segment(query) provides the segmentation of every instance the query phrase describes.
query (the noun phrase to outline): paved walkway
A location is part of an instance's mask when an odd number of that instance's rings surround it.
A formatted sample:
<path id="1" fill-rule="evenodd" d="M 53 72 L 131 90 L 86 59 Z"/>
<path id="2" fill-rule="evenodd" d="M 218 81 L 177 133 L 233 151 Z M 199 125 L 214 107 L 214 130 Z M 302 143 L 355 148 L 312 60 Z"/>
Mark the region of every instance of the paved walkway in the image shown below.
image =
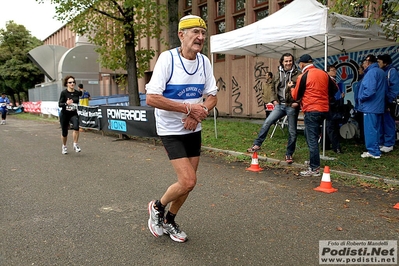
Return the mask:
<path id="1" fill-rule="evenodd" d="M 258 173 L 246 171 L 247 163 L 227 163 L 210 154 L 204 154 L 201 159 L 196 187 L 177 216 L 177 221 L 188 235 L 188 243 L 176 243 L 166 236 L 154 238 L 147 229 L 147 205 L 150 200 L 160 197 L 169 184 L 175 181 L 175 175 L 162 146 L 153 143 L 133 140 L 117 141 L 112 137 L 90 132 L 81 133 L 80 141 L 82 153 L 74 153 L 69 141 L 69 155 L 61 155 L 60 129 L 58 124 L 13 119 L 11 115 L 6 126 L 0 126 L 1 159 L 0 196 L 0 265 L 108 265 L 319 265 L 319 240 L 398 240 L 399 211 L 391 207 L 399 201 L 399 193 L 370 189 L 344 186 L 339 183 L 332 184 L 339 191 L 330 195 L 312 190 L 320 184 L 320 178 L 300 178 L 285 169 L 267 169 Z"/>

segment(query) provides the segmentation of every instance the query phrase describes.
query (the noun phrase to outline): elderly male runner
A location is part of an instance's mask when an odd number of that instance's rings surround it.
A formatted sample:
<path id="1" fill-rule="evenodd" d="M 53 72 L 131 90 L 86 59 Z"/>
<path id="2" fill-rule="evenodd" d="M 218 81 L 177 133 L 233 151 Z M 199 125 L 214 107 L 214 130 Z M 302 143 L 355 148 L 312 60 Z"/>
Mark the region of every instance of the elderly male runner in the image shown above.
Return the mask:
<path id="1" fill-rule="evenodd" d="M 206 25 L 204 20 L 197 16 L 189 15 L 180 19 L 178 35 L 181 42 L 181 46 L 161 53 L 155 66 L 151 80 L 146 86 L 147 95 L 146 100 L 147 104 L 155 108 L 156 128 L 177 176 L 177 181 L 169 187 L 160 199 L 152 201 L 148 204 L 149 217 L 148 226 L 152 234 L 157 237 L 167 234 L 176 242 L 186 242 L 187 236 L 175 222 L 175 217 L 191 191 L 195 187 L 197 179 L 196 174 L 199 162 L 201 146 L 201 121 L 207 117 L 208 113 L 217 103 L 216 95 L 217 91 L 216 83 L 209 59 L 201 53 L 206 37 Z M 165 209 L 168 204 L 170 209 L 165 215 Z"/>

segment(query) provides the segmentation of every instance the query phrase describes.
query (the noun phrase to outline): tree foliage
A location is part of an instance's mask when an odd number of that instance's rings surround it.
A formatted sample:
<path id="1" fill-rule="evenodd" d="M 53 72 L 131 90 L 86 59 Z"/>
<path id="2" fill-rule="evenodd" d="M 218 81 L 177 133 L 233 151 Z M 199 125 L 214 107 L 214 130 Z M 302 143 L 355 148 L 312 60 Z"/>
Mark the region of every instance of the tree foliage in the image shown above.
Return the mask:
<path id="1" fill-rule="evenodd" d="M 31 36 L 30 32 L 22 25 L 18 25 L 12 21 L 8 21 L 5 29 L 0 29 L 0 86 L 1 90 L 7 93 L 15 102 L 14 94 L 20 95 L 20 93 L 27 93 L 28 89 L 32 88 L 37 84 L 43 82 L 43 75 L 39 69 L 34 65 L 28 57 L 28 52 L 38 46 L 43 45 L 41 41 L 35 37 Z"/>
<path id="2" fill-rule="evenodd" d="M 143 77 L 145 72 L 149 67 L 149 61 L 155 56 L 155 50 L 152 48 L 144 48 L 139 45 L 140 41 L 147 38 L 154 39 L 160 39 L 160 34 L 166 20 L 166 6 L 158 4 L 152 0 L 76 0 L 48 0 L 55 5 L 56 13 L 56 18 L 70 25 L 72 30 L 78 34 L 87 36 L 90 42 L 97 46 L 96 50 L 100 56 L 100 62 L 102 66 L 121 73 L 126 69 L 127 73 L 126 81 L 123 78 L 126 76 L 122 75 L 122 84 L 127 82 L 130 104 L 133 105 L 140 105 L 138 85 L 138 78 Z M 35 0 L 41 2 L 46 0 Z"/>
<path id="3" fill-rule="evenodd" d="M 362 17 L 364 16 L 368 18 L 368 25 L 377 24 L 382 27 L 387 38 L 399 41 L 399 1 L 395 0 L 383 0 L 379 3 L 374 0 L 334 0 L 334 3 L 330 7 L 330 11 L 339 13 L 344 15 L 358 17 Z"/>

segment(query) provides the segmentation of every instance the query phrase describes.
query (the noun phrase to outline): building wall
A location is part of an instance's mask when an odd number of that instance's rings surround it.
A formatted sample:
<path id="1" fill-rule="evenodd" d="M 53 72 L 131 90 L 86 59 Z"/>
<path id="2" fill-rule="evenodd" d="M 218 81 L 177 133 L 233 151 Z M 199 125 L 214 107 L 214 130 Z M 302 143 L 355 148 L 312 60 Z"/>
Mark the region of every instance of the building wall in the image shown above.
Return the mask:
<path id="1" fill-rule="evenodd" d="M 218 102 L 217 107 L 220 115 L 224 116 L 239 117 L 264 118 L 265 114 L 260 89 L 265 81 L 265 73 L 270 70 L 275 75 L 279 66 L 278 59 L 273 59 L 249 56 L 239 57 L 231 55 L 226 55 L 223 59 L 218 55 L 214 55 L 213 59 L 214 65 L 214 74 L 217 81 L 218 91 Z M 272 14 L 292 2 L 292 0 L 221 0 L 184 0 L 179 2 L 179 13 L 183 16 L 187 14 L 192 14 L 200 16 L 207 21 L 208 29 L 208 44 L 209 42 L 209 36 L 219 33 L 218 23 L 224 20 L 226 29 L 222 32 L 227 32 L 238 28 L 236 21 L 238 17 L 244 16 L 245 18 L 241 26 L 246 26 L 262 18 L 256 14 L 261 12 L 267 10 L 268 15 Z M 218 6 L 221 2 L 225 3 L 225 11 L 224 16 L 218 15 Z M 209 48 L 205 47 L 203 51 L 210 58 Z M 322 4 L 332 4 L 334 0 L 324 0 Z M 285 51 L 293 53 L 295 57 L 299 55 L 292 51 Z M 237 6 L 244 8 L 237 10 Z M 203 13 L 206 7 L 207 12 Z"/>
<path id="2" fill-rule="evenodd" d="M 214 74 L 217 82 L 218 90 L 218 102 L 217 107 L 220 115 L 224 116 L 239 117 L 264 118 L 265 114 L 260 89 L 265 81 L 265 74 L 269 71 L 276 72 L 278 65 L 278 60 L 261 57 L 225 55 L 224 59 L 214 54 Z M 236 23 L 238 17 L 245 16 L 244 23 L 240 26 L 245 26 L 254 22 L 257 20 L 257 12 L 267 10 L 269 15 L 278 10 L 291 1 L 279 1 L 275 0 L 265 1 L 260 0 L 242 1 L 232 0 L 225 0 L 225 14 L 221 16 L 218 12 L 218 6 L 221 1 L 210 0 L 206 1 L 200 0 L 196 0 L 188 1 L 180 1 L 180 12 L 182 16 L 186 14 L 193 14 L 201 16 L 207 20 L 208 30 L 208 44 L 209 42 L 209 36 L 219 33 L 218 23 L 225 21 L 225 32 L 233 30 L 237 28 Z M 207 16 L 202 15 L 206 5 L 207 11 Z M 204 49 L 210 58 L 209 49 Z M 237 6 L 244 7 L 238 10 Z"/>
<path id="3" fill-rule="evenodd" d="M 236 117 L 241 117 L 264 118 L 265 115 L 261 99 L 260 90 L 265 79 L 265 74 L 268 70 L 276 74 L 278 65 L 278 59 L 272 59 L 261 57 L 246 56 L 242 57 L 227 55 L 223 58 L 215 54 L 213 58 L 214 66 L 214 74 L 217 82 L 218 90 L 218 102 L 217 106 L 220 115 Z M 236 19 L 241 16 L 245 17 L 241 26 L 245 26 L 254 22 L 259 18 L 257 14 L 267 11 L 269 15 L 279 10 L 292 1 L 290 0 L 251 0 L 241 1 L 243 4 L 243 9 L 237 11 L 236 7 L 240 0 L 224 0 L 225 6 L 225 11 L 224 16 L 218 15 L 218 4 L 222 1 L 218 0 L 183 0 L 179 1 L 179 16 L 181 17 L 187 14 L 193 14 L 201 16 L 207 21 L 208 29 L 208 36 L 207 40 L 208 44 L 204 47 L 203 51 L 209 58 L 209 36 L 219 33 L 219 22 L 225 21 L 225 32 L 236 29 Z M 145 93 L 145 84 L 149 81 L 157 59 L 160 53 L 169 48 L 157 39 L 146 39 L 139 42 L 139 48 L 147 48 L 151 47 L 157 51 L 154 57 L 151 61 L 148 70 L 143 77 L 138 80 L 139 92 Z M 75 47 L 76 35 L 69 30 L 67 25 L 59 30 L 45 40 L 45 44 L 51 44 L 62 45 L 69 48 Z M 128 91 L 120 90 L 113 80 L 112 73 L 101 70 L 100 77 L 100 85 L 101 83 L 100 95 L 109 95 Z M 168 41 L 168 28 L 165 27 L 161 37 Z M 166 4 L 167 0 L 158 0 L 158 2 Z"/>
<path id="4" fill-rule="evenodd" d="M 85 87 L 90 93 L 92 97 L 99 96 L 108 96 L 118 94 L 128 94 L 127 90 L 118 86 L 115 81 L 116 72 L 99 66 L 100 70 L 98 74 L 98 84 L 87 84 L 87 79 L 80 80 L 79 83 L 84 83 Z M 83 36 L 79 36 L 75 33 L 71 31 L 68 25 L 65 25 L 59 29 L 44 40 L 44 45 L 58 45 L 66 47 L 68 50 L 82 44 L 88 44 L 87 38 Z M 124 73 L 126 71 L 121 71 Z M 89 79 L 89 77 L 86 78 Z"/>
<path id="5" fill-rule="evenodd" d="M 58 45 L 63 46 L 69 49 L 75 47 L 76 39 L 76 34 L 71 31 L 67 25 L 65 25 L 44 40 L 44 45 Z"/>

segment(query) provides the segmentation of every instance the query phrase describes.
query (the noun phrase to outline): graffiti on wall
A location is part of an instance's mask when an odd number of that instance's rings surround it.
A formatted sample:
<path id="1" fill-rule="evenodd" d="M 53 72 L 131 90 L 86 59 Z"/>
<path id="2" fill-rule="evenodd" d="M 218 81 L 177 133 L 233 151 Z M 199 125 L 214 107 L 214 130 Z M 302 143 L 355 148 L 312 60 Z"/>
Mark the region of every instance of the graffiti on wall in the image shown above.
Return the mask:
<path id="1" fill-rule="evenodd" d="M 264 110 L 264 106 L 262 98 L 262 93 L 263 83 L 265 82 L 266 78 L 266 74 L 268 71 L 269 67 L 264 64 L 266 63 L 262 62 L 256 62 L 254 69 L 255 84 L 253 88 L 255 92 L 256 102 L 259 109 L 257 113 L 263 112 Z"/>
<path id="2" fill-rule="evenodd" d="M 236 80 L 234 76 L 232 78 L 232 96 L 233 100 L 232 109 L 233 114 L 235 114 L 239 115 L 243 113 L 243 105 L 240 101 L 239 99 L 241 94 L 240 89 L 241 91 L 241 85 L 239 85 L 237 80 Z"/>
<path id="3" fill-rule="evenodd" d="M 242 101 L 241 103 L 239 99 L 241 95 L 240 89 L 241 91 L 241 87 L 238 83 L 238 82 L 233 75 L 232 80 L 232 100 L 233 98 L 232 113 L 235 114 L 242 114 L 243 112 L 243 107 Z M 221 91 L 226 91 L 226 82 L 221 78 L 223 77 L 219 77 L 219 78 L 216 82 L 216 84 L 218 88 L 218 92 Z"/>
<path id="4" fill-rule="evenodd" d="M 216 82 L 217 90 L 218 92 L 222 90 L 222 91 L 226 91 L 226 84 L 222 78 L 220 77 Z"/>

